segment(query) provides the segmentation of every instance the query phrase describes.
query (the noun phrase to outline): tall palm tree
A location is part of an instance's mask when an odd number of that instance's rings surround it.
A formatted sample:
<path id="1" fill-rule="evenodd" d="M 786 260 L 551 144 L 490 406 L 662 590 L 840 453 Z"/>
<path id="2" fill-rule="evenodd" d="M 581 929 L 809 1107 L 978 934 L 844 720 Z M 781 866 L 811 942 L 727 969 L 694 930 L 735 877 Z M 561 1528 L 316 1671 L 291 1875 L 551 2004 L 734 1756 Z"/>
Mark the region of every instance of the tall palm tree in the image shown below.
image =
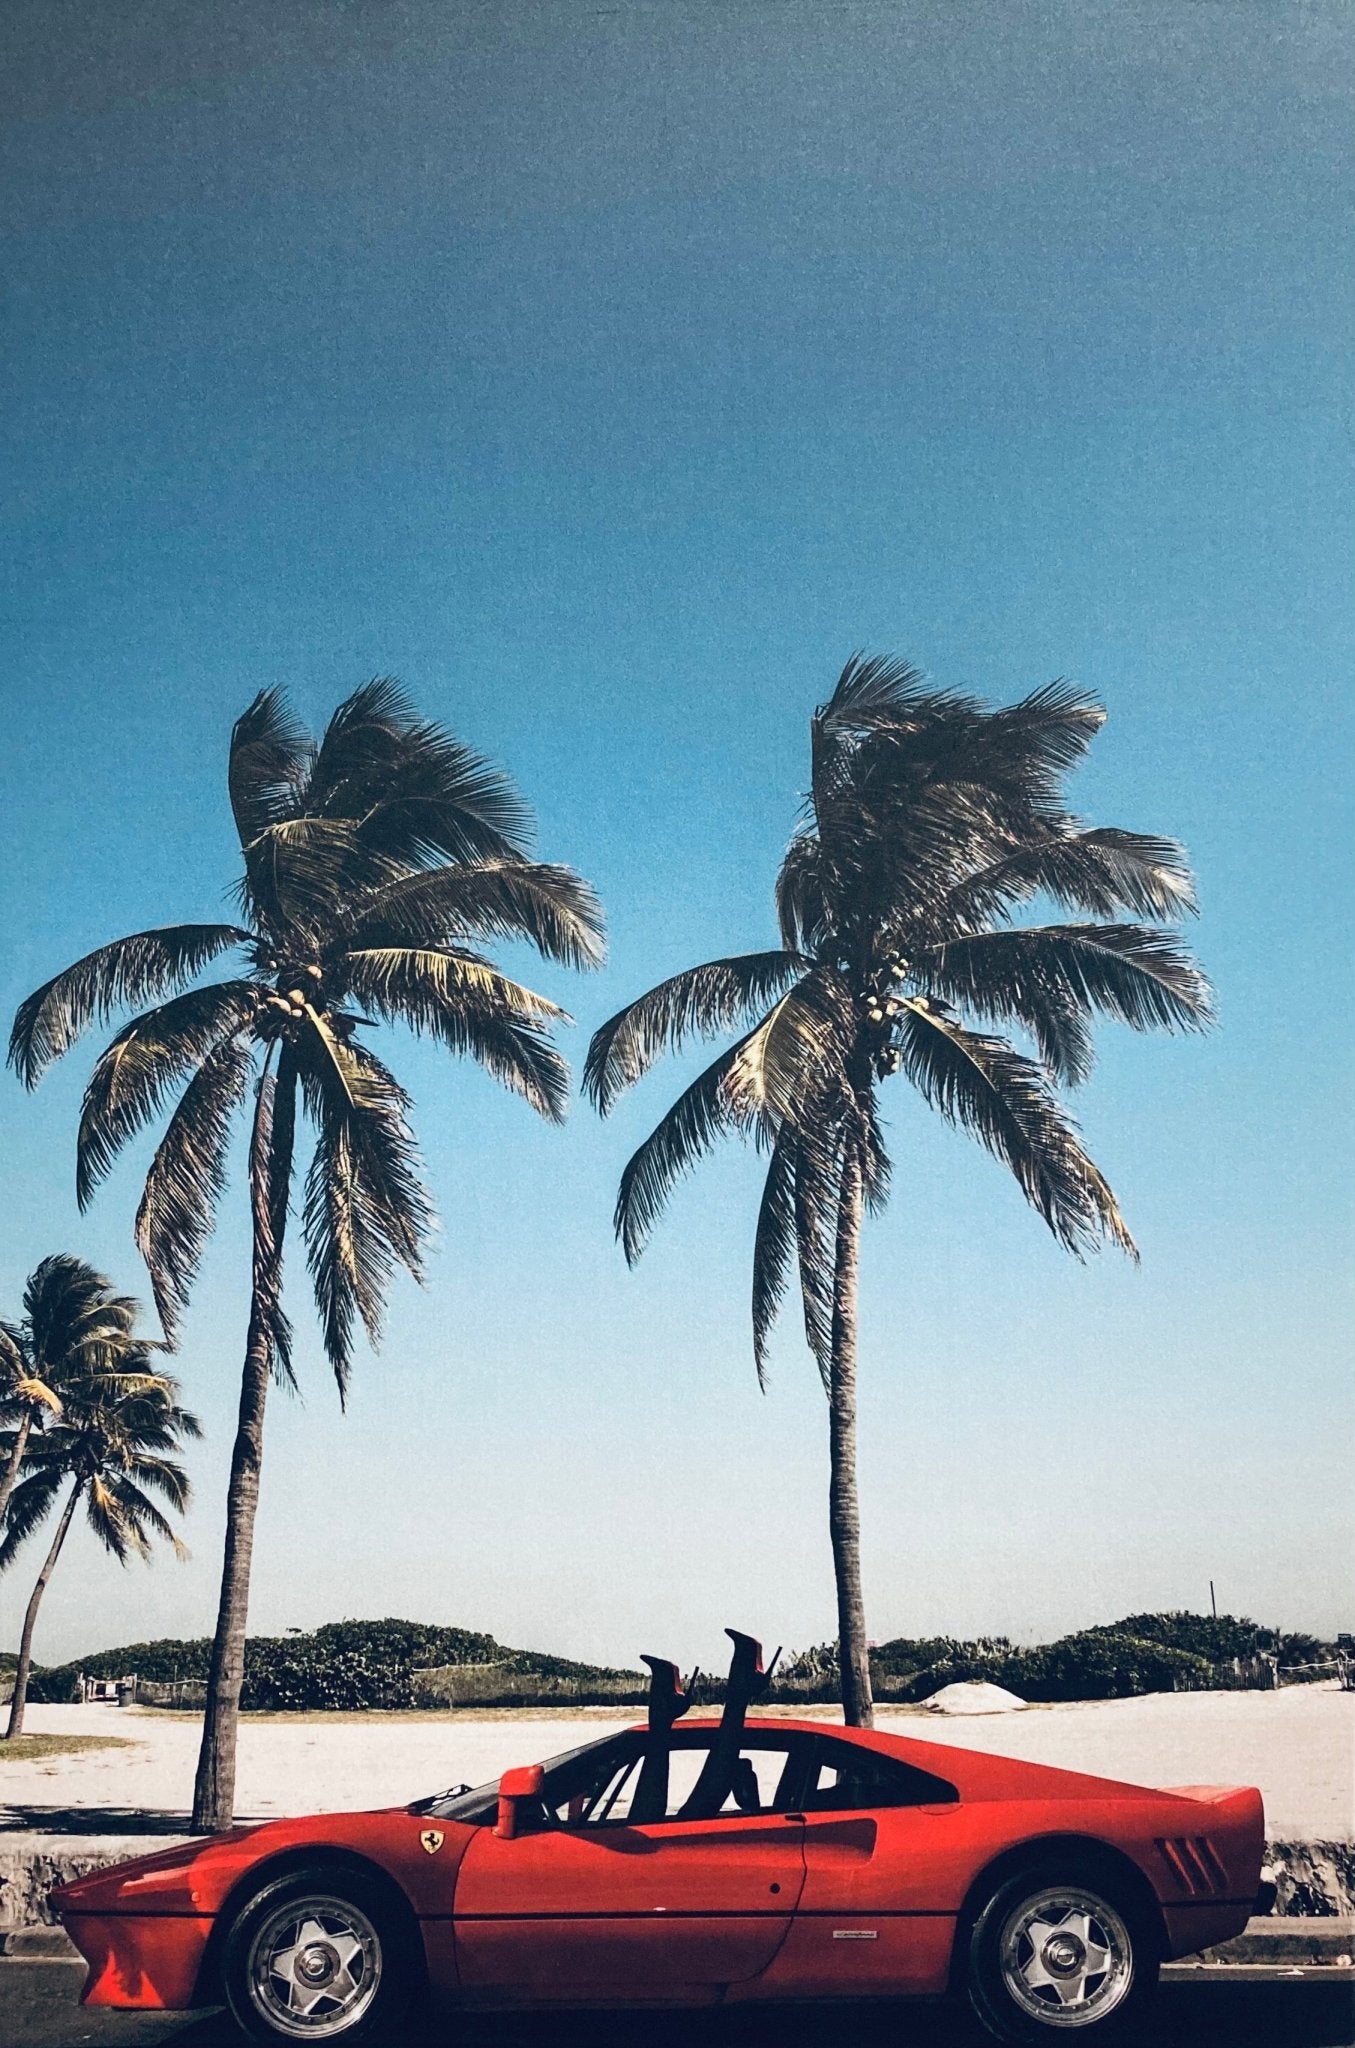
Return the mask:
<path id="1" fill-rule="evenodd" d="M 0 1323 L 0 1426 L 7 1430 L 8 1451 L 0 1465 L 0 1527 L 3 1521 L 32 1429 L 61 1414 L 64 1389 L 97 1371 L 112 1372 L 122 1347 L 131 1339 L 139 1304 L 115 1293 L 111 1282 L 73 1254 L 55 1254 L 43 1260 L 29 1277 L 23 1297 L 23 1317 L 18 1324 Z"/>
<path id="2" fill-rule="evenodd" d="M 570 869 L 529 859 L 530 814 L 507 778 L 446 732 L 417 718 L 393 683 L 378 679 L 345 700 L 316 746 L 273 690 L 259 695 L 233 728 L 227 781 L 243 858 L 239 923 L 179 925 L 141 933 L 99 949 L 38 990 L 19 1008 L 9 1055 L 28 1086 L 92 1023 L 130 1005 L 154 1003 L 121 1029 L 96 1064 L 85 1097 L 77 1148 L 77 1193 L 83 1206 L 127 1139 L 178 1095 L 147 1177 L 135 1228 L 167 1337 L 173 1340 L 222 1192 L 233 1116 L 254 1090 L 247 1168 L 253 1230 L 252 1287 L 237 1431 L 229 1479 L 225 1555 L 192 1824 L 200 1832 L 228 1826 L 233 1812 L 236 1731 L 266 1396 L 271 1374 L 290 1376 L 290 1333 L 280 1297 L 299 1107 L 315 1131 L 300 1220 L 328 1358 L 344 1395 L 357 1321 L 376 1342 L 389 1281 L 397 1264 L 416 1274 L 432 1215 L 409 1122 L 409 1096 L 361 1035 L 376 1021 L 403 1023 L 472 1058 L 549 1120 L 564 1117 L 569 1074 L 549 1035 L 565 1012 L 500 971 L 480 948 L 486 938 L 526 939 L 546 957 L 584 968 L 601 958 L 602 917 L 594 894 Z M 235 953 L 242 964 L 228 979 L 191 987 L 207 962 Z"/>
<path id="3" fill-rule="evenodd" d="M 121 1564 L 134 1552 L 149 1560 L 152 1535 L 165 1539 L 180 1556 L 186 1555 L 169 1519 L 152 1494 L 181 1514 L 189 1500 L 190 1484 L 175 1456 L 183 1439 L 201 1435 L 196 1418 L 177 1403 L 178 1383 L 153 1369 L 151 1347 L 127 1341 L 119 1349 L 116 1372 L 104 1372 L 93 1359 L 84 1380 L 71 1380 L 60 1419 L 30 1441 L 22 1459 L 24 1474 L 12 1494 L 0 1548 L 0 1572 L 9 1565 L 25 1539 L 46 1520 L 68 1480 L 71 1484 L 25 1613 L 5 1740 L 21 1734 L 32 1662 L 32 1641 L 41 1602 L 82 1499 L 90 1528 Z"/>
<path id="4" fill-rule="evenodd" d="M 879 1107 L 879 1083 L 901 1071 L 932 1107 L 982 1141 L 1007 1168 L 1060 1243 L 1079 1255 L 1106 1240 L 1137 1256 L 1111 1189 L 1085 1150 L 1056 1090 L 1084 1079 L 1093 1059 L 1088 1020 L 1098 1011 L 1139 1029 L 1201 1027 L 1211 1015 L 1208 985 L 1175 934 L 1157 922 L 1194 906 L 1184 852 L 1164 839 L 1085 825 L 1066 810 L 1060 785 L 1105 718 L 1092 698 L 1060 682 L 995 711 L 964 695 L 931 688 L 904 662 L 854 657 L 811 724 L 811 793 L 776 880 L 781 947 L 695 966 L 652 989 L 595 1033 L 585 1066 L 585 1088 L 602 1113 L 661 1056 L 693 1037 L 741 1027 L 740 1035 L 683 1094 L 624 1169 L 615 1219 L 628 1261 L 636 1259 L 674 1184 L 723 1132 L 749 1134 L 771 1152 L 753 1249 L 753 1334 L 758 1376 L 793 1260 L 797 1262 L 806 1333 L 826 1385 L 830 1418 L 830 1532 L 836 1579 L 843 1711 L 848 1724 L 870 1725 L 872 1700 L 860 1576 L 856 1459 L 857 1273 L 863 1212 L 884 1207 L 891 1175 Z M 1077 922 L 1020 926 L 1012 914 L 1040 895 L 1081 914 Z M 1033 1041 L 1034 1057 L 986 1027 L 1015 1024 Z"/>

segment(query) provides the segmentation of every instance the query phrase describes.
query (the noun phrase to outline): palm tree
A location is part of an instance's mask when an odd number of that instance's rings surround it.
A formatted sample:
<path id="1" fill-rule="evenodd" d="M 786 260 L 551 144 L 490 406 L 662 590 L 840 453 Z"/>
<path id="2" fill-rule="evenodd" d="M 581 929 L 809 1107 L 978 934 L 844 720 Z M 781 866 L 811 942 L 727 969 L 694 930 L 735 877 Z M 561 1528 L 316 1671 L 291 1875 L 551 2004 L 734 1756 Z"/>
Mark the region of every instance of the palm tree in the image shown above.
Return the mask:
<path id="1" fill-rule="evenodd" d="M 0 1470 L 0 1526 L 3 1521 L 33 1427 L 61 1414 L 64 1389 L 72 1382 L 84 1380 L 93 1369 L 111 1370 L 120 1346 L 131 1336 L 139 1305 L 131 1298 L 114 1294 L 112 1283 L 83 1261 L 66 1253 L 45 1258 L 30 1276 L 23 1297 L 23 1318 L 19 1324 L 0 1323 L 0 1427 L 7 1428 L 9 1449 Z"/>
<path id="2" fill-rule="evenodd" d="M 231 1122 L 253 1088 L 247 1171 L 253 1230 L 252 1285 L 238 1421 L 229 1480 L 225 1558 L 191 1825 L 200 1832 L 227 1827 L 233 1812 L 236 1731 L 266 1396 L 271 1374 L 290 1377 L 290 1329 L 282 1307 L 282 1264 L 300 1106 L 316 1133 L 300 1219 L 327 1354 L 343 1397 L 357 1320 L 376 1342 L 389 1281 L 397 1264 L 417 1275 L 432 1214 L 408 1117 L 410 1098 L 360 1034 L 375 1021 L 401 1022 L 472 1058 L 549 1120 L 565 1116 L 569 1074 L 549 1035 L 565 1012 L 501 972 L 479 947 L 486 938 L 526 939 L 546 957 L 584 968 L 601 958 L 601 913 L 592 891 L 570 869 L 529 859 L 530 813 L 506 777 L 444 731 L 417 718 L 393 683 L 381 679 L 361 688 L 335 711 L 317 747 L 292 717 L 278 691 L 262 692 L 233 727 L 228 785 L 243 858 L 239 923 L 179 925 L 130 936 L 89 955 L 34 993 L 18 1011 L 9 1055 L 28 1086 L 91 1024 L 126 1006 L 154 1003 L 121 1029 L 96 1064 L 85 1097 L 77 1148 L 77 1193 L 83 1206 L 127 1139 L 178 1095 L 146 1180 L 135 1228 L 167 1337 L 173 1341 L 223 1188 Z M 235 952 L 242 964 L 232 978 L 191 987 L 207 962 Z"/>
<path id="3" fill-rule="evenodd" d="M 1209 988 L 1175 933 L 1156 922 L 1194 907 L 1184 851 L 1170 840 L 1084 825 L 1066 810 L 1060 784 L 1104 721 L 1099 705 L 1061 682 L 1000 710 L 930 686 L 902 661 L 854 657 L 811 724 L 812 788 L 775 885 L 781 947 L 693 967 L 652 989 L 595 1033 L 585 1066 L 585 1088 L 602 1113 L 667 1050 L 738 1025 L 742 1033 L 684 1092 L 623 1171 L 615 1227 L 633 1263 L 677 1179 L 727 1130 L 750 1135 L 770 1151 L 753 1255 L 753 1334 L 758 1377 L 793 1260 L 797 1263 L 807 1338 L 825 1382 L 830 1414 L 830 1533 L 836 1580 L 843 1710 L 848 1724 L 870 1725 L 872 1700 L 860 1576 L 856 1451 L 857 1273 L 863 1212 L 885 1206 L 891 1169 L 880 1118 L 879 1083 L 901 1071 L 934 1109 L 981 1140 L 1007 1168 L 1060 1243 L 1079 1256 L 1106 1240 L 1137 1256 L 1111 1189 L 1083 1147 L 1055 1088 L 1083 1080 L 1093 1060 L 1088 1020 L 1098 1011 L 1141 1029 L 1199 1027 L 1210 1018 Z M 1038 895 L 1082 914 L 1078 921 L 1023 927 L 1012 914 Z M 986 1027 L 1014 1023 L 1034 1042 L 1034 1058 Z"/>
<path id="4" fill-rule="evenodd" d="M 25 1613 L 5 1740 L 21 1734 L 32 1661 L 32 1639 L 42 1599 L 82 1498 L 90 1528 L 120 1563 L 134 1552 L 149 1560 L 153 1534 L 170 1542 L 179 1556 L 187 1555 L 167 1516 L 151 1495 L 158 1494 L 172 1510 L 182 1513 L 189 1499 L 190 1483 L 174 1456 L 183 1439 L 201 1435 L 196 1418 L 177 1404 L 178 1383 L 153 1370 L 151 1346 L 124 1340 L 113 1372 L 104 1372 L 94 1359 L 84 1380 L 71 1379 L 60 1419 L 30 1441 L 22 1459 L 24 1474 L 12 1494 L 0 1550 L 0 1571 L 7 1567 L 26 1538 L 45 1521 L 67 1481 L 72 1482 Z"/>

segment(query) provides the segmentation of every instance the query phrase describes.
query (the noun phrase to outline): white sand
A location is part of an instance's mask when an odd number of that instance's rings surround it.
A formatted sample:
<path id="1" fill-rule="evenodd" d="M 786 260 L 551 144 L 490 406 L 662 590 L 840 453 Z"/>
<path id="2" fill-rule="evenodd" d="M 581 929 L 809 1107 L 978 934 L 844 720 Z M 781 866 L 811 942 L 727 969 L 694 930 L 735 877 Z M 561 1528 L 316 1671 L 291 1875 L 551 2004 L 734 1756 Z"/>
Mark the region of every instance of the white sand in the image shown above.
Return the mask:
<path id="1" fill-rule="evenodd" d="M 948 1685 L 929 1695 L 924 1704 L 928 1712 L 959 1716 L 1005 1713 L 1024 1709 L 1026 1702 L 1017 1695 L 1002 1687 L 985 1681 L 962 1681 Z"/>
<path id="2" fill-rule="evenodd" d="M 919 1710 L 881 1710 L 878 1726 L 919 1739 L 1003 1754 L 1151 1785 L 1258 1784 L 1264 1794 L 1272 1839 L 1355 1839 L 1355 1695 L 1324 1684 L 1265 1693 L 1188 1693 L 1039 1708 L 992 1717 L 951 1720 Z M 245 1720 L 240 1735 L 237 1810 L 242 1818 L 400 1804 L 459 1782 L 482 1783 L 510 1765 L 543 1758 L 603 1734 L 625 1717 L 604 1710 L 565 1717 L 512 1713 L 488 1717 Z M 138 1808 L 181 1813 L 189 1803 L 200 1730 L 196 1721 L 103 1706 L 32 1706 L 25 1721 L 27 1733 L 99 1733 L 133 1738 L 135 1747 L 6 1764 L 0 1744 L 0 1823 L 14 1824 L 13 1808 Z"/>

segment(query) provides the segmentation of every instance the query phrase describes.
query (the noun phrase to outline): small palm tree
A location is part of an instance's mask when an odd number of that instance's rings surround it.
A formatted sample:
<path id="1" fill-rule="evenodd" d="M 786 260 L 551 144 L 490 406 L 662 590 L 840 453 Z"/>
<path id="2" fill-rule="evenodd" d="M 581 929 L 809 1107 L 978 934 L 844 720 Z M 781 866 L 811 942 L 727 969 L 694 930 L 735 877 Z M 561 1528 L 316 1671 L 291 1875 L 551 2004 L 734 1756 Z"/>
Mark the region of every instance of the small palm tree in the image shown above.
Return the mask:
<path id="1" fill-rule="evenodd" d="M 549 1120 L 565 1116 L 569 1074 L 549 1035 L 565 1012 L 501 972 L 480 948 L 486 939 L 526 939 L 546 957 L 584 968 L 602 957 L 602 917 L 593 893 L 570 869 L 529 859 L 530 814 L 508 779 L 444 731 L 417 718 L 393 683 L 376 680 L 339 706 L 317 746 L 295 722 L 277 691 L 262 692 L 233 728 L 227 781 L 243 858 L 239 923 L 170 926 L 122 939 L 91 954 L 35 992 L 17 1012 L 9 1056 L 28 1086 L 93 1022 L 148 1001 L 97 1061 L 85 1097 L 77 1145 L 77 1193 L 83 1207 L 127 1140 L 178 1096 L 147 1177 L 135 1228 L 167 1337 L 173 1340 L 221 1195 L 233 1118 L 253 1090 L 247 1173 L 253 1226 L 252 1287 L 239 1416 L 229 1479 L 225 1557 L 192 1819 L 198 1832 L 227 1827 L 233 1814 L 236 1733 L 266 1396 L 272 1373 L 290 1376 L 290 1330 L 282 1305 L 282 1276 L 299 1107 L 315 1132 L 300 1221 L 327 1353 L 343 1396 L 357 1321 L 377 1341 L 387 1287 L 397 1264 L 417 1275 L 432 1215 L 400 1083 L 360 1036 L 376 1021 L 404 1023 L 479 1063 Z M 208 961 L 236 952 L 243 964 L 229 979 L 190 987 Z"/>
<path id="2" fill-rule="evenodd" d="M 19 1324 L 0 1323 L 0 1427 L 7 1429 L 8 1452 L 0 1469 L 0 1526 L 5 1515 L 32 1429 L 61 1414 L 64 1391 L 71 1385 L 86 1381 L 93 1370 L 112 1371 L 121 1348 L 132 1334 L 139 1304 L 114 1292 L 112 1283 L 83 1261 L 66 1253 L 45 1258 L 30 1276 L 23 1295 L 23 1317 Z"/>
<path id="3" fill-rule="evenodd" d="M 180 1556 L 187 1555 L 166 1514 L 151 1495 L 156 1494 L 175 1512 L 183 1513 L 189 1498 L 189 1480 L 175 1457 L 183 1439 L 201 1435 L 196 1418 L 177 1404 L 178 1383 L 154 1370 L 151 1347 L 126 1340 L 118 1349 L 115 1371 L 104 1371 L 93 1358 L 86 1377 L 69 1382 L 60 1419 L 30 1440 L 22 1459 L 23 1474 L 11 1497 L 0 1549 L 0 1571 L 8 1567 L 24 1540 L 46 1520 L 68 1480 L 71 1486 L 25 1612 L 6 1739 L 21 1734 L 32 1661 L 32 1643 L 39 1607 L 82 1499 L 90 1529 L 121 1564 L 134 1552 L 149 1560 L 152 1535 L 165 1539 Z"/>
<path id="4" fill-rule="evenodd" d="M 1003 710 L 930 687 L 904 662 L 854 658 L 811 723 L 812 785 L 804 818 L 783 860 L 776 888 L 781 947 L 693 967 L 652 989 L 594 1034 L 584 1086 L 602 1113 L 669 1048 L 739 1025 L 742 1034 L 683 1094 L 624 1169 L 615 1218 L 628 1261 L 636 1259 L 674 1184 L 723 1132 L 740 1131 L 770 1149 L 753 1257 L 753 1346 L 761 1379 L 769 1334 L 793 1264 L 797 1263 L 807 1337 L 825 1381 L 830 1412 L 830 1528 L 838 1601 L 840 1677 L 846 1721 L 869 1726 L 872 1700 L 860 1576 L 856 1451 L 857 1273 L 863 1211 L 884 1207 L 890 1180 L 878 1085 L 901 1071 L 928 1103 L 994 1151 L 1062 1245 L 1080 1255 L 1106 1240 L 1137 1256 L 1113 1193 L 1082 1145 L 1055 1088 L 1083 1080 L 1093 1060 L 1088 1020 L 1098 1011 L 1141 1029 L 1203 1026 L 1210 1016 L 1209 987 L 1174 933 L 1155 923 L 1194 906 L 1183 850 L 1169 840 L 1084 825 L 1065 809 L 1060 783 L 1104 721 L 1101 707 L 1078 690 L 1056 683 Z M 1022 927 L 1012 914 L 1040 895 L 1084 914 L 1077 922 Z M 1034 1058 L 985 1027 L 1013 1023 L 1034 1040 Z"/>

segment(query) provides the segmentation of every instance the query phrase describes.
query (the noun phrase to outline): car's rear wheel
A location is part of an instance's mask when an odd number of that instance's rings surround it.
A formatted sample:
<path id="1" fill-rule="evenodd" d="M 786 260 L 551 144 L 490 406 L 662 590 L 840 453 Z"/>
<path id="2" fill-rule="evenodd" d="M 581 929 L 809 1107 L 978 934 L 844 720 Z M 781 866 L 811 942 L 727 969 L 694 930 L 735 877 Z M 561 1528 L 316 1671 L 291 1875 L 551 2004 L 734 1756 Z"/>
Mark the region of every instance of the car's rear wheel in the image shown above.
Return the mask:
<path id="1" fill-rule="evenodd" d="M 969 1943 L 967 1991 L 976 2015 L 998 2039 L 1025 2048 L 1077 2033 L 1093 2033 L 1098 2044 L 1118 2040 L 1137 2027 L 1156 1987 L 1160 1949 L 1151 1922 L 1127 1885 L 1097 1869 L 1053 1860 L 1024 1867 L 996 1888 L 975 1919 Z"/>
<path id="2" fill-rule="evenodd" d="M 417 1935 L 410 1916 L 379 1878 L 348 1867 L 319 1865 L 286 1873 L 261 1889 L 240 1910 L 226 1935 L 220 1971 L 226 2000 L 237 2024 L 255 2041 L 327 2043 L 341 2039 L 348 2048 L 390 2037 L 407 2012 L 419 1986 Z"/>

